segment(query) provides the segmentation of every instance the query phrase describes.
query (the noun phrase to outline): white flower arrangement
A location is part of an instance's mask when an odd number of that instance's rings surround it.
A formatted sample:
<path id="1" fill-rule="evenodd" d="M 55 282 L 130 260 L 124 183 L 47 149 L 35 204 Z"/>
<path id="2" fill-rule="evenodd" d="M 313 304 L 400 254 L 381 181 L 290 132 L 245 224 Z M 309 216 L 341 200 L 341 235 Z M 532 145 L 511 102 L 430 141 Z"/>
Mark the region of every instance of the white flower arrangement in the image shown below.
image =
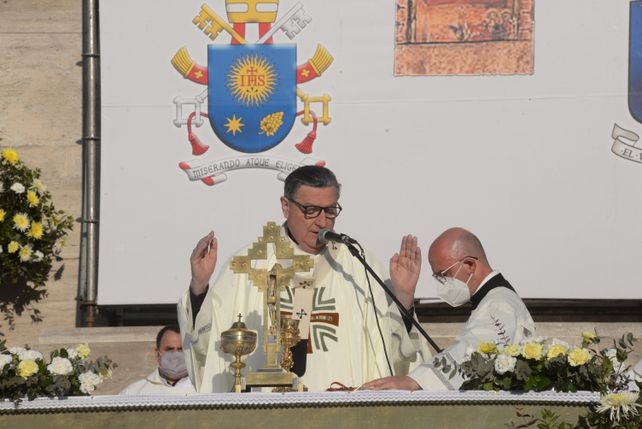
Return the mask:
<path id="1" fill-rule="evenodd" d="M 116 364 L 106 357 L 99 358 L 95 361 L 90 360 L 90 348 L 85 344 L 80 344 L 73 348 L 62 348 L 51 352 L 48 364 L 40 352 L 27 348 L 19 347 L 5 348 L 0 343 L 0 399 L 19 401 L 26 398 L 30 400 L 39 396 L 66 396 L 89 395 L 106 379 L 110 377 Z"/>
<path id="2" fill-rule="evenodd" d="M 642 401 L 639 393 L 642 386 L 642 376 L 630 368 L 626 362 L 636 340 L 630 332 L 614 343 L 612 348 L 597 349 L 600 339 L 596 334 L 584 332 L 581 345 L 572 346 L 563 341 L 541 337 L 531 339 L 519 344 L 482 342 L 457 369 L 464 379 L 461 390 L 497 390 L 540 391 L 553 389 L 559 392 L 572 392 L 583 390 L 601 392 L 601 403 L 591 407 L 585 416 L 581 416 L 577 426 L 564 422 L 559 422 L 560 416 L 548 410 L 543 410 L 540 417 L 526 413 L 519 416 L 531 420 L 528 424 L 515 427 L 566 428 L 642 428 Z M 445 372 L 454 374 L 446 361 L 435 359 L 433 364 Z"/>

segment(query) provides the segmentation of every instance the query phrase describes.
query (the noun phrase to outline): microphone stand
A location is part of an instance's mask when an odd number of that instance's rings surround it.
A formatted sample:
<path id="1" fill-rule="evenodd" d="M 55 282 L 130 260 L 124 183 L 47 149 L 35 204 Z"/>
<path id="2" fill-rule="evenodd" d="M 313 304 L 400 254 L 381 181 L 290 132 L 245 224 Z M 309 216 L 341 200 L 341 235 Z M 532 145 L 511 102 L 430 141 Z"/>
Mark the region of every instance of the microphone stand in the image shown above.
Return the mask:
<path id="1" fill-rule="evenodd" d="M 353 256 L 358 259 L 367 271 L 369 273 L 374 277 L 377 282 L 394 302 L 395 302 L 404 318 L 412 323 L 438 354 L 443 350 L 438 346 L 430 336 L 421 326 L 410 313 L 396 297 L 392 291 L 388 288 L 367 262 L 364 257 L 362 257 L 358 249 L 351 243 L 344 242 Z"/>

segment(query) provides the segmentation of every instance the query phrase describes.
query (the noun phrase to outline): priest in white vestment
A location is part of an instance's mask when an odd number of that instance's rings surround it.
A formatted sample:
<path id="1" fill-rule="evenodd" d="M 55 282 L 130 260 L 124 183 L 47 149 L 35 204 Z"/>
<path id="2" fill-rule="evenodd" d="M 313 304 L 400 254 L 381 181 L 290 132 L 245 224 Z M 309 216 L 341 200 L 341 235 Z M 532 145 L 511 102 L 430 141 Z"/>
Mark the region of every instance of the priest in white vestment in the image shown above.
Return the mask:
<path id="1" fill-rule="evenodd" d="M 373 278 L 367 278 L 364 268 L 343 244 L 323 244 L 316 236 L 321 229 L 332 230 L 336 219 L 341 210 L 339 203 L 340 186 L 332 172 L 324 167 L 304 166 L 292 172 L 285 181 L 284 195 L 280 200 L 285 221 L 280 232 L 297 254 L 309 255 L 315 263 L 312 272 L 297 274 L 290 287 L 281 293 L 281 311 L 289 311 L 302 317 L 301 343 L 295 347 L 295 363 L 293 371 L 299 375 L 299 380 L 311 391 L 324 391 L 334 382 L 356 387 L 371 379 L 392 375 L 402 375 L 431 356 L 426 344 L 408 321 L 404 321 L 396 307 Z M 179 302 L 178 310 L 185 354 L 190 377 L 199 392 L 230 392 L 235 382 L 230 367 L 233 357 L 220 351 L 220 336 L 241 314 L 248 328 L 259 332 L 256 350 L 243 360 L 247 364 L 244 373 L 262 368 L 267 363 L 262 341 L 263 311 L 263 293 L 249 281 L 248 274 L 232 272 L 227 263 L 213 286 L 208 286 L 216 264 L 218 242 L 212 232 L 199 241 L 191 256 L 192 277 L 189 289 Z M 401 249 L 390 261 L 391 287 L 406 309 L 412 310 L 421 261 L 420 251 L 415 237 L 407 236 L 402 239 Z M 390 279 L 388 272 L 366 251 L 366 259 L 382 279 Z M 253 268 L 270 269 L 277 260 L 273 255 L 266 261 L 252 261 Z M 246 256 L 249 246 L 236 254 Z"/>
<path id="2" fill-rule="evenodd" d="M 482 341 L 519 343 L 535 334 L 535 324 L 525 305 L 513 288 L 500 273 L 491 268 L 482 245 L 477 236 L 462 228 L 451 228 L 442 233 L 431 245 L 428 257 L 437 285 L 438 295 L 451 306 L 456 307 L 468 302 L 472 302 L 472 312 L 463 330 L 443 352 L 434 357 L 439 358 L 444 357 L 449 361 L 459 363 L 465 361 L 470 350 L 476 350 Z M 431 361 L 418 366 L 406 376 L 387 377 L 369 382 L 364 387 L 370 389 L 439 390 L 458 389 L 464 380 L 457 373 L 453 378 L 434 367 Z"/>

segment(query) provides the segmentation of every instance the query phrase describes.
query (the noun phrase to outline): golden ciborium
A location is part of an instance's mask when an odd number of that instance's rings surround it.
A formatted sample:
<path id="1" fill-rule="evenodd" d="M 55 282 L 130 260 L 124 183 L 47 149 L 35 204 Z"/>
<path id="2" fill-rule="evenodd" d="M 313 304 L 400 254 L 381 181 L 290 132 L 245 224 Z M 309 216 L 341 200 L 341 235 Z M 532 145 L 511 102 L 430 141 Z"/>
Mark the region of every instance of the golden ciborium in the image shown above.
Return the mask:
<path id="1" fill-rule="evenodd" d="M 241 314 L 238 315 L 239 320 L 233 323 L 231 328 L 221 333 L 221 348 L 224 353 L 234 354 L 236 360 L 229 366 L 234 369 L 235 382 L 234 387 L 234 392 L 241 393 L 241 369 L 245 367 L 245 363 L 241 362 L 241 356 L 249 354 L 253 352 L 256 346 L 257 336 L 257 332 L 247 329 L 245 324 L 241 321 Z"/>

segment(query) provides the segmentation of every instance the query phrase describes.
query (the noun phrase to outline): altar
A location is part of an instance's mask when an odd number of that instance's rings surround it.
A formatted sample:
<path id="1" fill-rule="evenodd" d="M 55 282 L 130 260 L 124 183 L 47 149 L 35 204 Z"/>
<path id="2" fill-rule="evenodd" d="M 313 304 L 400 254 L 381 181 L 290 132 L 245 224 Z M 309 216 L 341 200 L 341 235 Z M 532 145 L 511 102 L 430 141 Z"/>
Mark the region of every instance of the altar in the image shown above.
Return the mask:
<path id="1" fill-rule="evenodd" d="M 0 428 L 179 428 L 243 428 L 254 427 L 295 428 L 358 427 L 363 428 L 408 427 L 461 428 L 502 428 L 511 420 L 518 422 L 517 411 L 539 415 L 540 410 L 545 408 L 555 412 L 571 423 L 592 404 L 599 402 L 599 394 L 592 392 L 562 393 L 554 392 L 518 392 L 446 391 L 442 392 L 372 391 L 351 392 L 291 393 L 244 393 L 202 394 L 186 396 L 94 396 L 90 397 L 42 398 L 17 404 L 10 402 L 0 403 Z"/>

